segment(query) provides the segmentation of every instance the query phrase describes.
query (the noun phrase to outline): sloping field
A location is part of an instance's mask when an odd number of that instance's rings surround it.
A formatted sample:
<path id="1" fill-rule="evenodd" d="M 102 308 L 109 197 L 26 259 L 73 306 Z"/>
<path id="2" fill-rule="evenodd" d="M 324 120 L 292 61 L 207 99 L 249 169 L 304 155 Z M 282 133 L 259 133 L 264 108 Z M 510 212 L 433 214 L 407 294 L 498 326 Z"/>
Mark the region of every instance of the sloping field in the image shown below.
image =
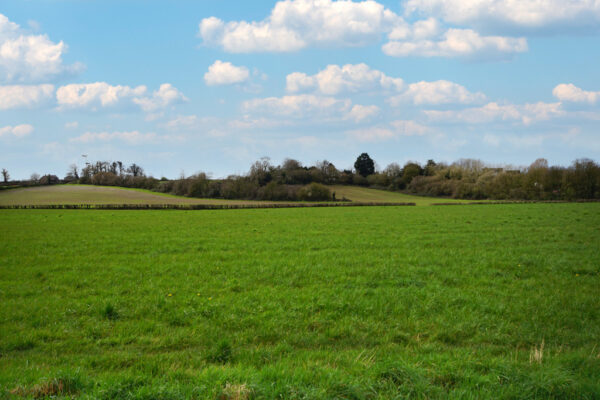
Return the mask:
<path id="1" fill-rule="evenodd" d="M 430 205 L 434 203 L 454 203 L 473 202 L 469 200 L 461 200 L 420 196 L 410 195 L 401 193 L 354 186 L 349 186 L 336 185 L 330 186 L 330 190 L 335 193 L 337 199 L 347 198 L 355 202 L 411 202 L 416 203 L 417 206 L 422 205 Z"/>
<path id="2" fill-rule="evenodd" d="M 115 400 L 152 399 L 316 399 L 598 399 L 600 386 L 600 203 L 580 204 L 522 204 L 461 207 L 366 207 L 238 210 L 228 212 L 154 211 L 0 210 L 0 398 L 66 398 Z"/>
<path id="3" fill-rule="evenodd" d="M 256 202 L 242 200 L 200 199 L 163 194 L 141 189 L 128 189 L 124 188 L 86 185 L 53 185 L 0 191 L 0 205 L 18 205 L 25 204 L 29 205 L 60 204 L 251 204 Z"/>
<path id="4" fill-rule="evenodd" d="M 269 202 L 238 200 L 208 199 L 201 199 L 182 197 L 139 189 L 131 189 L 86 185 L 55 185 L 48 186 L 8 190 L 0 191 L 0 205 L 34 205 L 57 204 L 264 204 Z M 331 191 L 335 193 L 338 200 L 345 198 L 355 202 L 361 202 L 400 203 L 413 202 L 419 205 L 428 205 L 436 202 L 459 201 L 406 195 L 401 193 L 350 186 L 338 186 L 330 186 Z"/>

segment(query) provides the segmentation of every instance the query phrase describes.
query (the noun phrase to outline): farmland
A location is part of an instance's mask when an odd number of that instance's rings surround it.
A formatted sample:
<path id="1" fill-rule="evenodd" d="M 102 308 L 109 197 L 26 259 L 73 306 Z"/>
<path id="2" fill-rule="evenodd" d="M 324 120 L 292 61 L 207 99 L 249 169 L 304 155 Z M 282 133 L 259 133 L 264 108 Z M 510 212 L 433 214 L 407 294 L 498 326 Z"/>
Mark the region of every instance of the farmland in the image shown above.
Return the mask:
<path id="1" fill-rule="evenodd" d="M 516 204 L 455 207 L 370 207 L 208 211 L 138 211 L 0 210 L 3 231 L 0 246 L 0 396 L 21 398 L 51 395 L 113 399 L 207 399 L 284 398 L 331 399 L 460 398 L 598 398 L 600 391 L 600 203 L 582 204 Z"/>
<path id="2" fill-rule="evenodd" d="M 0 205 L 13 205 L 26 204 L 30 205 L 59 204 L 247 204 L 264 204 L 270 202 L 260 201 L 191 198 L 155 192 L 141 189 L 126 189 L 118 187 L 95 186 L 89 185 L 53 185 L 0 191 Z M 398 203 L 413 202 L 419 205 L 427 205 L 438 202 L 458 202 L 457 200 L 407 195 L 402 193 L 352 186 L 335 185 L 330 187 L 331 191 L 336 193 L 336 198 L 340 200 L 345 198 L 354 202 Z"/>

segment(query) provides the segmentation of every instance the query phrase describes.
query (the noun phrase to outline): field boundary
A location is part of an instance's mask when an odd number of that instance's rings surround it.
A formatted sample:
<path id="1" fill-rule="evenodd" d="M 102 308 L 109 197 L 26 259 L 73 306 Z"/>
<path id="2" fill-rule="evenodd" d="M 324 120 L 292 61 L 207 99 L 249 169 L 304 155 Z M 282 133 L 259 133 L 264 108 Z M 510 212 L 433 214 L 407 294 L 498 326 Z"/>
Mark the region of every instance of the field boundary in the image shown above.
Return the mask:
<path id="1" fill-rule="evenodd" d="M 46 209 L 77 210 L 208 210 L 231 209 L 250 209 L 273 208 L 299 208 L 322 207 L 353 207 L 376 206 L 416 206 L 416 203 L 412 202 L 397 203 L 393 202 L 343 202 L 338 203 L 283 203 L 279 204 L 275 203 L 267 204 L 57 204 L 35 205 L 0 205 L 0 209 Z"/>
<path id="2" fill-rule="evenodd" d="M 565 203 L 595 203 L 600 202 L 600 199 L 582 199 L 578 200 L 519 200 L 497 201 L 484 201 L 462 202 L 431 203 L 432 206 L 454 206 L 477 205 L 488 205 L 511 204 L 533 204 L 540 203 L 544 204 Z"/>

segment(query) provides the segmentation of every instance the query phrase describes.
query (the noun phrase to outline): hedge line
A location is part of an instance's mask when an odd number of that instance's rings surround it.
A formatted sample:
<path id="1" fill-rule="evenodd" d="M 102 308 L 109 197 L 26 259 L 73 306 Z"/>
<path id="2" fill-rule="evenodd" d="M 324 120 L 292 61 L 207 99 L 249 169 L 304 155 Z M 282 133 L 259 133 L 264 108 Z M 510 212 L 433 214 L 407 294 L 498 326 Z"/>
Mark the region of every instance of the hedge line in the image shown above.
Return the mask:
<path id="1" fill-rule="evenodd" d="M 0 209 L 54 209 L 97 210 L 203 210 L 226 209 L 246 209 L 269 208 L 292 208 L 315 207 L 340 207 L 375 206 L 415 206 L 415 203 L 386 203 L 364 202 L 345 202 L 343 203 L 302 203 L 258 204 L 61 204 L 39 205 L 0 205 Z"/>
<path id="2" fill-rule="evenodd" d="M 476 205 L 487 205 L 510 204 L 521 204 L 544 203 L 591 203 L 600 202 L 600 200 L 596 199 L 581 199 L 577 200 L 520 200 L 498 201 L 476 202 L 471 202 L 433 203 L 430 205 L 437 206 L 453 206 Z"/>

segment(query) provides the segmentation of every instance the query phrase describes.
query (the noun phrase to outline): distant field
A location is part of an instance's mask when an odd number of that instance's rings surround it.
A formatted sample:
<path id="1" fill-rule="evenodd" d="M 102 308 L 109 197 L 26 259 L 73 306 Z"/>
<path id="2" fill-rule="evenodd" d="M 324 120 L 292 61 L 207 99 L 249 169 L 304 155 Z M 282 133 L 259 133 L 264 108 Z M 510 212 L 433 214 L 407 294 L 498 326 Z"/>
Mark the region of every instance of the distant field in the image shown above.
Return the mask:
<path id="1" fill-rule="evenodd" d="M 33 205 L 52 204 L 263 204 L 268 202 L 249 201 L 243 200 L 200 199 L 169 195 L 140 189 L 127 189 L 115 187 L 109 187 L 86 185 L 56 185 L 54 186 L 47 186 L 0 191 L 0 205 L 8 205 L 29 204 Z M 426 205 L 437 202 L 458 202 L 454 200 L 450 200 L 406 195 L 401 193 L 350 186 L 331 186 L 331 191 L 336 193 L 336 197 L 339 201 L 344 197 L 354 202 L 414 202 L 418 205 Z"/>
<path id="2" fill-rule="evenodd" d="M 333 185 L 335 186 L 330 186 L 330 190 L 336 193 L 336 198 L 341 199 L 344 197 L 356 202 L 411 202 L 416 203 L 417 206 L 424 205 L 430 205 L 434 203 L 456 203 L 473 202 L 469 200 L 461 200 L 410 195 L 402 193 L 352 186 Z"/>
<path id="3" fill-rule="evenodd" d="M 372 399 L 432 398 L 547 399 L 598 399 L 600 387 L 600 203 L 581 204 L 530 204 L 459 207 L 371 207 L 204 211 L 140 211 L 0 210 L 0 397 L 41 397 L 45 395 L 97 399 Z"/>
<path id="4" fill-rule="evenodd" d="M 34 205 L 51 204 L 218 204 L 222 203 L 239 204 L 248 204 L 253 202 L 238 200 L 204 199 L 190 198 L 159 193 L 141 189 L 128 189 L 116 187 L 111 187 L 87 185 L 53 185 L 0 191 L 0 205 L 30 204 Z"/>

